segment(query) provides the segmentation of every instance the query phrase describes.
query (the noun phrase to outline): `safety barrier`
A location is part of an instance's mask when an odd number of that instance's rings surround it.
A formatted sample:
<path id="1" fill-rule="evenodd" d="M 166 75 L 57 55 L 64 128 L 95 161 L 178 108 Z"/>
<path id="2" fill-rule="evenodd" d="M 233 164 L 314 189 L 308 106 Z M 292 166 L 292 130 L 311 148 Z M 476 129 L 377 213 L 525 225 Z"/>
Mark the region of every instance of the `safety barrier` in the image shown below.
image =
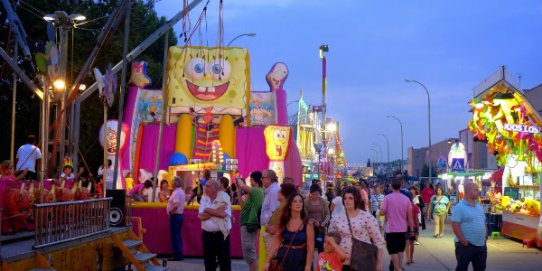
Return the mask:
<path id="1" fill-rule="evenodd" d="M 33 210 L 36 229 L 35 230 L 35 239 L 34 248 L 39 248 L 74 240 L 100 233 L 109 231 L 109 212 L 112 198 L 105 198 L 76 201 L 50 203 L 42 204 L 35 204 Z"/>

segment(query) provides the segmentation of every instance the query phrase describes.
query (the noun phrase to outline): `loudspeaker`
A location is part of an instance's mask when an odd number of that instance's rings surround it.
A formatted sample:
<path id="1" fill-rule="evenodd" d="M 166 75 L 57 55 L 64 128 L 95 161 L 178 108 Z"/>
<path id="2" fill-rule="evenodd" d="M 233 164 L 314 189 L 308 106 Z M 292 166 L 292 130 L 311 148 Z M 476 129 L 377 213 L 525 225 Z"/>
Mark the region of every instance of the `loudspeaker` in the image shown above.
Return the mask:
<path id="1" fill-rule="evenodd" d="M 112 198 L 109 215 L 109 220 L 110 226 L 119 227 L 125 226 L 126 202 L 126 194 L 125 190 L 119 189 L 115 190 L 106 190 L 106 197 L 110 197 Z"/>

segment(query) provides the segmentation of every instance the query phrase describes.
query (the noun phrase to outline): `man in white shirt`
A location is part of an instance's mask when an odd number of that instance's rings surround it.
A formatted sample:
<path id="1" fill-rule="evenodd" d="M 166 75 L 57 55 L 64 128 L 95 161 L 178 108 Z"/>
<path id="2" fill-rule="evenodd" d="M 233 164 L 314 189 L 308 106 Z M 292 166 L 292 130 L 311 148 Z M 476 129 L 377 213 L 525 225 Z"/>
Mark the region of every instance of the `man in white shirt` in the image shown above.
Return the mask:
<path id="1" fill-rule="evenodd" d="M 204 187 L 204 195 L 200 203 L 198 218 L 201 220 L 203 245 L 203 254 L 205 269 L 207 271 L 215 271 L 217 266 L 217 261 L 221 271 L 231 271 L 230 246 L 230 236 L 223 233 L 223 226 L 220 222 L 223 218 L 225 221 L 225 228 L 228 233 L 231 228 L 231 202 L 220 200 L 225 197 L 219 193 L 227 194 L 223 191 L 219 191 L 219 185 L 217 181 L 212 179 L 207 181 Z"/>
<path id="2" fill-rule="evenodd" d="M 268 233 L 266 228 L 274 211 L 279 207 L 280 203 L 278 199 L 278 194 L 280 191 L 280 187 L 278 184 L 278 178 L 275 172 L 271 169 L 267 169 L 262 172 L 262 179 L 263 185 L 265 189 L 264 194 L 264 200 L 261 211 L 260 221 L 262 228 L 262 235 L 264 240 L 266 251 L 270 251 L 273 241 L 274 235 Z M 264 226 L 265 228 L 265 233 L 264 230 Z"/>
<path id="3" fill-rule="evenodd" d="M 41 159 L 42 155 L 40 149 L 35 145 L 36 141 L 36 137 L 33 135 L 27 135 L 27 143 L 19 148 L 17 152 L 16 159 L 16 176 L 23 172 L 24 170 L 28 170 L 25 176 L 25 179 L 36 180 L 38 179 L 36 172 L 36 161 Z"/>

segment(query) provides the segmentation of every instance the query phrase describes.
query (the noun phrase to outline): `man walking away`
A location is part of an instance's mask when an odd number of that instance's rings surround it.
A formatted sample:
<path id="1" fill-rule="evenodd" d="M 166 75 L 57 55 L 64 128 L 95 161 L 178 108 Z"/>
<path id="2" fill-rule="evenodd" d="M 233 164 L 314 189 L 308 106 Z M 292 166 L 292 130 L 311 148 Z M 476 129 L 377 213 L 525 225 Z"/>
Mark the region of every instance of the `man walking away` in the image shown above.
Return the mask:
<path id="1" fill-rule="evenodd" d="M 237 183 L 241 190 L 248 194 L 247 200 L 243 202 L 241 198 L 240 202 L 242 209 L 240 217 L 241 231 L 241 236 L 243 257 L 249 266 L 250 271 L 258 271 L 258 264 L 256 250 L 256 245 L 255 243 L 258 231 L 260 227 L 259 217 L 264 196 L 261 177 L 262 173 L 258 171 L 250 173 L 250 177 L 251 187 L 247 186 L 242 179 L 239 179 Z"/>
<path id="2" fill-rule="evenodd" d="M 215 271 L 217 267 L 217 261 L 221 271 L 231 271 L 230 244 L 229 232 L 232 226 L 231 221 L 231 202 L 220 200 L 226 198 L 227 194 L 223 191 L 219 191 L 219 185 L 217 181 L 212 179 L 207 181 L 204 187 L 204 195 L 201 200 L 198 217 L 201 221 L 202 231 L 204 267 L 206 271 Z M 218 195 L 222 193 L 225 195 Z"/>
<path id="3" fill-rule="evenodd" d="M 453 208 L 452 217 L 452 225 L 455 236 L 454 240 L 455 242 L 455 252 L 457 263 L 456 271 L 467 271 L 471 261 L 474 271 L 483 271 L 486 269 L 487 251 L 486 240 L 487 242 L 488 234 L 483 207 L 477 200 L 479 194 L 479 190 L 476 184 L 470 182 L 465 184 L 464 191 L 464 199 Z"/>
<path id="4" fill-rule="evenodd" d="M 400 192 L 402 180 L 397 178 L 392 181 L 392 188 L 393 192 L 384 197 L 380 211 L 380 215 L 385 215 L 387 221 L 385 231 L 385 236 L 387 249 L 393 264 L 394 270 L 398 271 L 402 270 L 403 255 L 406 245 L 406 240 L 408 227 L 410 227 L 409 236 L 414 236 L 414 225 L 411 208 L 411 202 L 408 197 L 407 197 Z"/>

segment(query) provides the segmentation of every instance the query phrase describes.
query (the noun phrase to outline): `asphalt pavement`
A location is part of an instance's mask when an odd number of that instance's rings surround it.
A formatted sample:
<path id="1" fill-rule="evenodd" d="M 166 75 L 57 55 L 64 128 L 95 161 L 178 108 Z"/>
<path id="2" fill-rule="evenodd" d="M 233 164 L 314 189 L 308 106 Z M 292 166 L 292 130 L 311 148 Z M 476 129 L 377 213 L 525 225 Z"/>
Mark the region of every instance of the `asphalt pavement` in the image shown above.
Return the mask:
<path id="1" fill-rule="evenodd" d="M 419 239 L 420 245 L 415 246 L 414 259 L 414 263 L 410 265 L 404 265 L 405 270 L 409 271 L 413 270 L 426 271 L 432 270 L 441 271 L 455 270 L 456 263 L 454 249 L 453 232 L 448 218 L 444 236 L 441 238 L 436 239 L 432 237 L 434 227 L 433 223 L 429 223 L 426 230 L 421 231 Z M 488 248 L 487 271 L 542 271 L 542 251 L 537 248 L 531 248 L 523 247 L 522 242 L 502 237 L 494 239 L 490 238 L 487 243 Z M 168 262 L 169 270 L 196 271 L 204 270 L 203 258 L 187 258 L 180 262 Z M 237 271 L 248 271 L 248 265 L 241 259 L 232 259 L 232 270 Z M 383 270 L 388 270 L 389 256 L 385 250 Z"/>

